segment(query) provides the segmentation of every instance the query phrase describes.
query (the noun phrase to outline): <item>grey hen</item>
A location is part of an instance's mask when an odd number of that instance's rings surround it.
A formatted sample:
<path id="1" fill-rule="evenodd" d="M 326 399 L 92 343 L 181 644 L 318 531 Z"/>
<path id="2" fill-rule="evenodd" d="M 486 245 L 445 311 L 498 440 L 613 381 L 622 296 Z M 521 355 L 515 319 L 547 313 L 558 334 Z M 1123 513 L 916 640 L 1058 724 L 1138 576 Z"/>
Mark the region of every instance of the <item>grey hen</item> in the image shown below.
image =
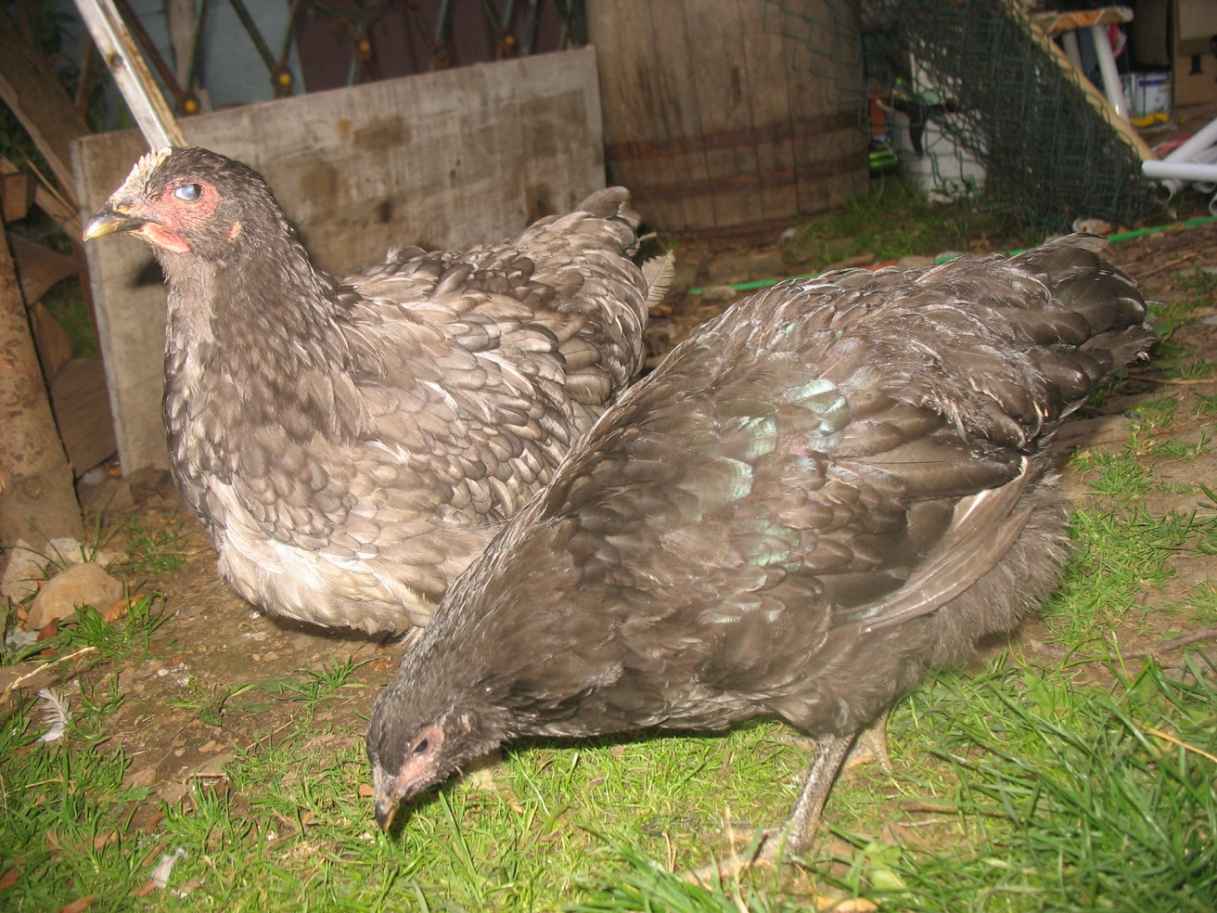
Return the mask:
<path id="1" fill-rule="evenodd" d="M 314 267 L 262 177 L 242 164 L 206 150 L 190 147 L 145 156 L 86 228 L 85 239 L 129 230 L 151 244 L 169 283 L 164 410 L 172 467 L 184 497 L 209 528 L 223 575 L 245 598 L 275 613 L 315 624 L 388 632 L 424 624 L 447 585 L 487 543 L 495 530 L 550 478 L 561 457 L 640 368 L 648 299 L 662 294 L 664 263 L 645 274 L 631 262 L 637 221 L 622 187 L 594 193 L 571 214 L 539 220 L 511 242 L 458 252 L 391 251 L 383 264 L 340 280 Z"/>
<path id="2" fill-rule="evenodd" d="M 446 595 L 430 626 L 405 653 L 399 673 L 376 701 L 367 739 L 381 824 L 400 804 L 500 743 L 520 737 L 584 737 L 652 728 L 714 729 L 757 716 L 776 716 L 823 742 L 789 826 L 789 844 L 804 846 L 853 737 L 934 665 L 964 660 L 983 636 L 1010 630 L 1055 587 L 1066 550 L 1063 502 L 1047 451 L 1054 431 L 1098 382 L 1148 349 L 1144 302 L 1132 281 L 1096 256 L 1096 240 L 1075 236 L 1012 258 L 968 258 L 929 270 L 841 271 L 810 281 L 783 284 L 739 304 L 694 333 L 602 417 L 539 496 L 518 513 Z"/>

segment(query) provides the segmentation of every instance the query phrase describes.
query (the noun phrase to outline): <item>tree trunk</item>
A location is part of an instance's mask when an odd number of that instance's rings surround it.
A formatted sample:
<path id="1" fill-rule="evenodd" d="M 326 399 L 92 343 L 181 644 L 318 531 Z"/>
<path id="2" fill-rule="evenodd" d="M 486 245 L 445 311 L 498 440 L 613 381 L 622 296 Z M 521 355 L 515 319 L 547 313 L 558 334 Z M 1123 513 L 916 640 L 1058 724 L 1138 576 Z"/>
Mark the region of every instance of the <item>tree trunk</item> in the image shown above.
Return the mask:
<path id="1" fill-rule="evenodd" d="M 44 381 L 36 355 L 28 319 L 4 231 L 0 225 L 0 429 L 0 542 L 0 546 L 10 547 L 20 538 L 37 550 L 52 538 L 69 536 L 80 539 L 83 534 L 81 516 L 73 484 L 73 475 L 53 418 Z"/>

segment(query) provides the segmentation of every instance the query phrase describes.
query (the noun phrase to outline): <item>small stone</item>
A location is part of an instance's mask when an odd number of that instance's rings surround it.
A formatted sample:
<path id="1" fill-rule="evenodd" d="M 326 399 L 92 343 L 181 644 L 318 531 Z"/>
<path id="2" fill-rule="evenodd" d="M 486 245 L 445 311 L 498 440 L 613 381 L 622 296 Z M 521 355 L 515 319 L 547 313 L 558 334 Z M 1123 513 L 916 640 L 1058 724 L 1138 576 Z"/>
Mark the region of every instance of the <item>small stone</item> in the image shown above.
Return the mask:
<path id="1" fill-rule="evenodd" d="M 1079 232 L 1102 236 L 1110 234 L 1113 230 L 1112 224 L 1104 220 L 1097 218 L 1078 218 L 1072 223 L 1071 227 L 1075 232 Z"/>
<path id="2" fill-rule="evenodd" d="M 44 585 L 32 604 L 26 626 L 31 629 L 40 629 L 52 621 L 71 616 L 79 605 L 87 605 L 108 607 L 122 595 L 122 584 L 95 563 L 90 562 L 73 566 L 59 573 Z"/>
<path id="3" fill-rule="evenodd" d="M 46 562 L 34 552 L 25 540 L 18 539 L 8 553 L 8 561 L 0 585 L 0 597 L 6 597 L 16 603 L 21 601 L 38 590 L 38 581 L 43 579 L 42 565 Z"/>
<path id="4" fill-rule="evenodd" d="M 49 540 L 47 547 L 47 555 L 63 565 L 78 564 L 83 563 L 87 552 L 80 542 L 72 537 L 60 537 Z"/>
<path id="5" fill-rule="evenodd" d="M 105 479 L 109 477 L 107 465 L 103 464 L 95 467 L 84 473 L 78 480 L 78 485 L 83 484 L 89 486 L 95 486 L 100 484 Z"/>

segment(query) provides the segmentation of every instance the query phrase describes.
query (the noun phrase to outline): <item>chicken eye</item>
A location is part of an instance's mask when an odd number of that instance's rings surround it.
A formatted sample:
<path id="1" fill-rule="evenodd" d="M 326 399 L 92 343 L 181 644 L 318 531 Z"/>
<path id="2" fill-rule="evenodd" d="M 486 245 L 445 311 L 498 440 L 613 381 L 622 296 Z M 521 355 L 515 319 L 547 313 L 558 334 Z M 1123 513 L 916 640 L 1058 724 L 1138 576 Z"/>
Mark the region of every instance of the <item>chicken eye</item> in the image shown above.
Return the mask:
<path id="1" fill-rule="evenodd" d="M 426 753 L 429 747 L 429 743 L 428 739 L 424 738 L 417 743 L 414 749 L 414 754 L 422 754 Z"/>
<path id="2" fill-rule="evenodd" d="M 202 187 L 196 183 L 180 185 L 174 191 L 174 196 L 179 199 L 188 202 L 195 202 L 202 196 Z"/>

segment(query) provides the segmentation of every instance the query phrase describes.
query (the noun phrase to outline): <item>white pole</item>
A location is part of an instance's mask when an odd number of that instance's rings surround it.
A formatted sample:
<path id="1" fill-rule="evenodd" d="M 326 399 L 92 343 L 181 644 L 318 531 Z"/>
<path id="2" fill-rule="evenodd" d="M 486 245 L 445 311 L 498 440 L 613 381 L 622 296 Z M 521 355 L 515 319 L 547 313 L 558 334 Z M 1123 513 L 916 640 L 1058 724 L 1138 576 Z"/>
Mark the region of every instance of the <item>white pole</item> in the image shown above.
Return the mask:
<path id="1" fill-rule="evenodd" d="M 1080 52 L 1077 36 L 1075 30 L 1069 30 L 1061 33 L 1061 44 L 1067 56 L 1078 72 L 1084 72 Z"/>
<path id="2" fill-rule="evenodd" d="M 1094 25 L 1090 29 L 1099 63 L 1106 96 L 1119 117 L 1128 120 L 1128 109 L 1108 37 L 1106 26 Z"/>
<path id="3" fill-rule="evenodd" d="M 1196 152 L 1217 143 L 1217 119 L 1215 119 L 1166 156 L 1166 161 L 1185 161 L 1194 160 Z"/>
<path id="4" fill-rule="evenodd" d="M 1217 181 L 1217 164 L 1212 164 L 1192 162 L 1175 162 L 1163 160 L 1164 161 L 1146 161 L 1142 163 L 1143 174 L 1147 177 L 1153 179 L 1172 179 L 1182 181 Z"/>

